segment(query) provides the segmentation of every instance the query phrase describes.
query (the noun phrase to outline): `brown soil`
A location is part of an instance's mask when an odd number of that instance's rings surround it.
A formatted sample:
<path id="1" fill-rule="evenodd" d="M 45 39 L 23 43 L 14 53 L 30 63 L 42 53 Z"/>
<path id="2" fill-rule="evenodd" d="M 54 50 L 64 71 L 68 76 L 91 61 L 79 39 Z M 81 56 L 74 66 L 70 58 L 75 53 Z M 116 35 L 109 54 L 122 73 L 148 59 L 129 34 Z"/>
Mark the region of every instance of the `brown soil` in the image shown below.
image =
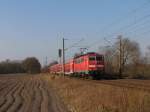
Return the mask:
<path id="1" fill-rule="evenodd" d="M 64 104 L 63 103 L 54 91 L 50 86 L 48 82 L 46 81 L 42 75 L 33 75 L 17 74 L 19 75 L 14 75 L 0 76 L 0 112 L 68 112 Z"/>

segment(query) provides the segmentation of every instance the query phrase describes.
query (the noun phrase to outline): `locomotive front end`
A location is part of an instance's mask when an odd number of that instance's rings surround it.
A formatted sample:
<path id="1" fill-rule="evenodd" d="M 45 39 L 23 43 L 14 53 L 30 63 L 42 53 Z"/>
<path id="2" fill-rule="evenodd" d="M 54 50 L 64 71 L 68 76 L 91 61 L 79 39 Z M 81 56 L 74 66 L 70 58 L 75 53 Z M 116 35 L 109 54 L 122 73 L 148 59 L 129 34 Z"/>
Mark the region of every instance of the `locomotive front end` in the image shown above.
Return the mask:
<path id="1" fill-rule="evenodd" d="M 93 77 L 93 75 L 96 76 L 98 75 L 99 77 L 102 73 L 103 75 L 105 71 L 104 60 L 104 56 L 99 54 L 95 54 L 97 53 L 89 55 L 88 66 L 89 64 L 89 75 L 90 73 Z"/>

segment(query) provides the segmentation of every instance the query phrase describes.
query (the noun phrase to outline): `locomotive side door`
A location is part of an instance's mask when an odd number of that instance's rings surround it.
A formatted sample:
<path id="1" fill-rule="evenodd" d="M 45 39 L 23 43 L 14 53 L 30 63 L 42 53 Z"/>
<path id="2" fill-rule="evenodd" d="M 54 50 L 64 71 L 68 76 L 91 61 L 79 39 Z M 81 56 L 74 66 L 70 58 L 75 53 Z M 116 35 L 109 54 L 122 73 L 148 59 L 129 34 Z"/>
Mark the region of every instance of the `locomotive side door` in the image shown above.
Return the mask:
<path id="1" fill-rule="evenodd" d="M 70 63 L 70 73 L 74 73 L 74 60 L 71 60 Z"/>

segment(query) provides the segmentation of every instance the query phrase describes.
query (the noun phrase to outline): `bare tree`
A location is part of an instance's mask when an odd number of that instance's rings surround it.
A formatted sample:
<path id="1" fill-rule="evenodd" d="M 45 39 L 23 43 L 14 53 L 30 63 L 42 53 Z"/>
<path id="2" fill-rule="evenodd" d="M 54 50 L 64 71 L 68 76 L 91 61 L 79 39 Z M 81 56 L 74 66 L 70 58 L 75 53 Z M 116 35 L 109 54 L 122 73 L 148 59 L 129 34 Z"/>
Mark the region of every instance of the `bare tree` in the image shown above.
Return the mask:
<path id="1" fill-rule="evenodd" d="M 121 58 L 120 58 L 121 60 L 121 66 L 123 71 L 124 69 L 127 64 L 135 64 L 133 65 L 138 64 L 138 63 L 140 59 L 140 54 L 141 56 L 139 45 L 137 42 L 129 40 L 128 38 L 125 38 L 121 40 L 121 44 L 122 43 L 120 47 L 120 41 L 118 41 L 115 43 L 116 49 L 117 51 L 117 49 L 121 49 L 121 56 L 120 54 Z M 120 53 L 119 51 L 118 53 Z"/>
<path id="2" fill-rule="evenodd" d="M 120 39 L 110 47 L 108 47 L 104 49 L 105 53 L 106 72 L 107 71 L 111 73 L 114 73 L 119 72 L 120 74 L 119 68 L 121 67 L 123 73 L 125 71 L 125 67 L 127 70 L 127 67 L 125 66 L 131 65 L 136 66 L 139 62 L 141 55 L 139 45 L 138 43 L 127 38 L 121 38 L 121 41 Z M 121 75 L 120 77 L 122 77 Z"/>
<path id="3" fill-rule="evenodd" d="M 147 62 L 149 65 L 150 63 L 150 46 L 148 46 L 147 49 L 148 50 L 146 54 Z"/>
<path id="4" fill-rule="evenodd" d="M 102 48 L 100 46 L 99 51 L 99 52 L 104 54 L 105 60 L 105 72 L 110 74 L 111 73 L 115 73 L 115 66 L 116 66 L 114 62 L 114 58 L 115 56 L 113 55 L 117 54 L 114 52 L 116 52 L 114 47 L 110 46 L 106 46 Z"/>

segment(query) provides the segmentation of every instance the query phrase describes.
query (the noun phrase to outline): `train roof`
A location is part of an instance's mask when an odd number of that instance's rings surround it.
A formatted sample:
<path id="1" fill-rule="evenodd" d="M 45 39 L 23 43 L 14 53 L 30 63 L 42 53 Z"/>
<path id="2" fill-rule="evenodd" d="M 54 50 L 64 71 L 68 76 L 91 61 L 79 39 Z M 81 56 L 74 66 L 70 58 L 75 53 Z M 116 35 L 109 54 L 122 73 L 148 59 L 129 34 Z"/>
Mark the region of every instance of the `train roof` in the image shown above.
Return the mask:
<path id="1" fill-rule="evenodd" d="M 87 52 L 89 53 L 79 55 L 74 57 L 74 59 L 77 58 L 88 55 L 94 54 L 99 55 L 103 55 L 95 52 Z"/>

